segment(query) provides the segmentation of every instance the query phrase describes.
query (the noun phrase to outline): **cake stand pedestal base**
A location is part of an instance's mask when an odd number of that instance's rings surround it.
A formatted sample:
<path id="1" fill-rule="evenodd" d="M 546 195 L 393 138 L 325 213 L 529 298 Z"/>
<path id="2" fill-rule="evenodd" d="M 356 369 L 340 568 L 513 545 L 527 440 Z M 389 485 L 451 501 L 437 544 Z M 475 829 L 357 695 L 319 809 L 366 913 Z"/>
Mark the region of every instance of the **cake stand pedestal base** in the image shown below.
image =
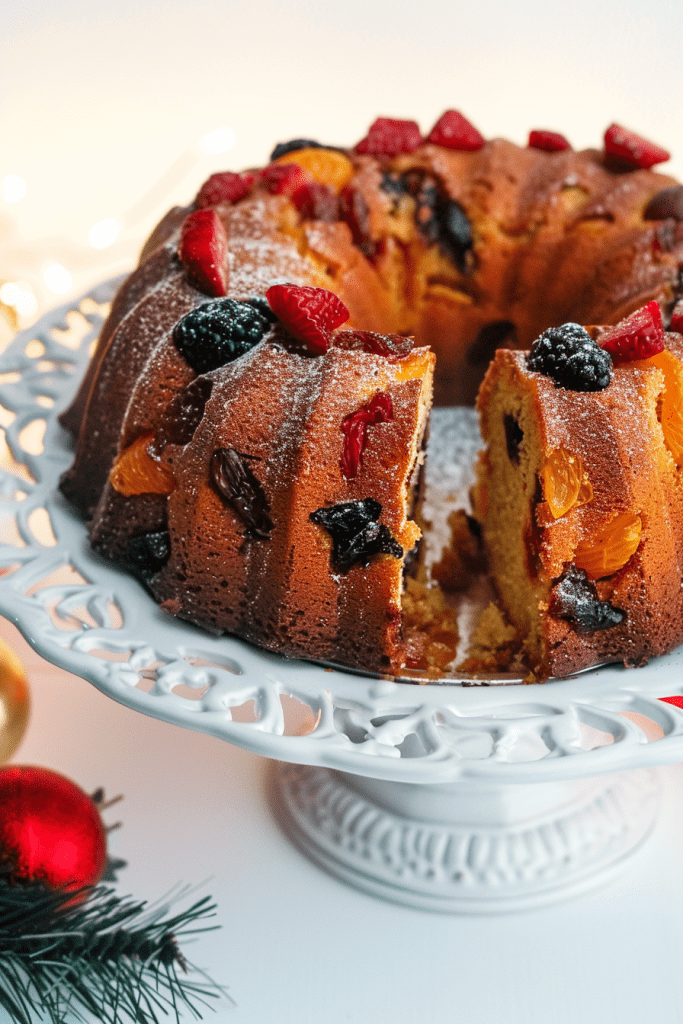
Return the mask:
<path id="1" fill-rule="evenodd" d="M 660 782 L 654 770 L 637 770 L 589 779 L 519 785 L 491 783 L 474 779 L 443 785 L 422 785 L 380 781 L 318 767 L 277 763 L 273 783 L 273 808 L 286 834 L 318 865 L 365 892 L 415 908 L 448 913 L 496 913 L 537 907 L 576 895 L 607 880 L 626 863 L 652 830 L 659 806 Z"/>

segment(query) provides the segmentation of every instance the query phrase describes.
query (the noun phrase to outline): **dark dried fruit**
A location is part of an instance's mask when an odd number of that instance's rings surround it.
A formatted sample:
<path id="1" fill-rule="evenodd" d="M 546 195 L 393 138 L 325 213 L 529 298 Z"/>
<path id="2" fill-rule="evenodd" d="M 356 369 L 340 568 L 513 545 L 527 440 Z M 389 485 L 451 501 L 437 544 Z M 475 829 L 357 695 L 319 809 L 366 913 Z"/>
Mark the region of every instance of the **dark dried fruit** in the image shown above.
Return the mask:
<path id="1" fill-rule="evenodd" d="M 517 420 L 512 414 L 506 413 L 503 418 L 503 422 L 506 441 L 506 446 L 508 457 L 511 463 L 519 466 L 520 460 L 520 452 L 524 434 Z"/>
<path id="2" fill-rule="evenodd" d="M 267 540 L 273 527 L 270 517 L 270 508 L 262 486 L 248 465 L 249 456 L 242 454 L 231 448 L 216 449 L 212 455 L 210 465 L 211 480 L 219 494 L 223 497 L 242 520 L 253 535 Z"/>
<path id="3" fill-rule="evenodd" d="M 616 608 L 606 601 L 599 600 L 596 586 L 588 577 L 585 571 L 570 563 L 553 587 L 550 605 L 551 614 L 570 622 L 578 633 L 589 633 L 610 628 L 620 624 L 627 617 L 624 611 Z"/>
<path id="4" fill-rule="evenodd" d="M 204 183 L 198 193 L 194 204 L 197 209 L 217 205 L 224 202 L 236 203 L 246 196 L 251 190 L 256 180 L 256 175 L 248 172 L 242 173 L 220 172 L 210 176 L 208 180 Z"/>
<path id="5" fill-rule="evenodd" d="M 202 304 L 183 317 L 175 326 L 173 336 L 175 345 L 191 367 L 199 374 L 208 372 L 237 359 L 261 341 L 272 325 L 251 303 L 224 298 Z"/>
<path id="6" fill-rule="evenodd" d="M 591 392 L 603 390 L 609 385 L 612 375 L 612 361 L 608 352 L 602 350 L 582 326 L 568 322 L 560 327 L 547 329 L 533 344 L 527 360 L 527 366 L 531 370 L 552 378 L 556 384 L 570 390 Z"/>
<path id="7" fill-rule="evenodd" d="M 419 127 L 415 121 L 379 117 L 373 123 L 368 131 L 367 136 L 358 143 L 355 148 L 358 153 L 376 156 L 393 157 L 403 153 L 411 153 L 419 147 L 423 141 Z"/>
<path id="8" fill-rule="evenodd" d="M 438 120 L 427 137 L 426 141 L 452 150 L 467 151 L 477 151 L 485 145 L 485 139 L 481 134 L 460 112 L 453 110 L 447 110 Z"/>
<path id="9" fill-rule="evenodd" d="M 647 169 L 657 164 L 668 161 L 671 157 L 669 152 L 633 132 L 613 123 L 606 131 L 604 136 L 605 152 L 617 164 L 629 169 Z"/>
<path id="10" fill-rule="evenodd" d="M 130 537 L 127 542 L 127 555 L 133 571 L 147 582 L 160 571 L 169 559 L 171 551 L 170 536 L 168 530 L 159 530 Z"/>
<path id="11" fill-rule="evenodd" d="M 339 220 L 339 199 L 335 192 L 326 185 L 312 181 L 299 186 L 290 198 L 304 219 L 317 220 L 331 223 Z"/>
<path id="12" fill-rule="evenodd" d="M 382 175 L 380 183 L 380 189 L 392 198 L 395 207 L 399 198 L 411 192 L 404 176 L 393 172 L 387 172 Z"/>
<path id="13" fill-rule="evenodd" d="M 516 328 L 513 322 L 505 320 L 501 320 L 485 324 L 478 332 L 467 352 L 467 360 L 470 365 L 477 366 L 488 366 L 492 359 L 496 350 L 501 347 L 516 347 L 517 341 Z"/>
<path id="14" fill-rule="evenodd" d="M 386 335 L 365 331 L 349 330 L 345 331 L 339 331 L 331 336 L 331 346 L 349 351 L 362 351 L 383 356 L 391 360 L 402 358 L 407 355 L 414 348 L 414 339 L 397 335 Z"/>
<path id="15" fill-rule="evenodd" d="M 332 506 L 320 508 L 310 514 L 310 519 L 327 530 L 333 541 L 332 561 L 335 566 L 342 571 L 346 571 L 357 563 L 367 566 L 371 558 L 377 554 L 388 554 L 398 558 L 403 558 L 403 547 L 394 539 L 386 526 L 377 522 L 382 510 L 381 504 L 373 499 L 368 498 L 355 501 L 339 503 Z"/>
<path id="16" fill-rule="evenodd" d="M 528 148 L 533 148 L 547 152 L 558 152 L 567 150 L 571 148 L 570 144 L 566 138 L 559 133 L 545 130 L 532 130 L 529 135 L 528 144 Z"/>
<path id="17" fill-rule="evenodd" d="M 149 454 L 157 458 L 168 444 L 185 446 L 190 443 L 203 417 L 206 404 L 211 394 L 213 383 L 209 378 L 199 377 L 193 381 L 170 401 L 165 411 L 161 422 L 156 431 L 154 439 L 148 447 Z"/>
<path id="18" fill-rule="evenodd" d="M 340 462 L 343 476 L 348 480 L 356 477 L 361 465 L 362 455 L 367 443 L 367 430 L 370 425 L 393 421 L 393 405 L 390 395 L 379 391 L 366 405 L 345 418 L 341 425 L 344 436 L 344 443 L 342 455 Z"/>
<path id="19" fill-rule="evenodd" d="M 599 343 L 602 349 L 608 352 L 613 359 L 625 361 L 645 359 L 664 351 L 664 332 L 660 307 L 656 300 L 652 300 L 600 336 Z"/>
<path id="20" fill-rule="evenodd" d="M 190 283 L 205 294 L 211 296 L 221 296 L 227 293 L 227 261 L 228 243 L 225 229 L 215 210 L 207 208 L 194 211 L 187 216 L 182 226 L 179 253 L 179 258 L 187 270 Z"/>
<path id="21" fill-rule="evenodd" d="M 643 218 L 647 220 L 655 220 L 672 219 L 678 221 L 683 221 L 683 185 L 676 185 L 659 191 L 650 201 L 643 212 Z"/>
<path id="22" fill-rule="evenodd" d="M 242 301 L 256 309 L 269 323 L 275 323 L 277 319 L 270 306 L 266 297 L 264 296 L 254 296 Z"/>
<path id="23" fill-rule="evenodd" d="M 271 308 L 286 330 L 297 340 L 304 343 L 313 354 L 320 355 L 326 352 L 330 343 L 331 331 L 348 320 L 349 312 L 346 306 L 333 292 L 312 286 L 274 285 L 268 289 L 266 296 Z"/>
<path id="24" fill-rule="evenodd" d="M 370 213 L 366 200 L 358 189 L 348 186 L 341 191 L 339 198 L 340 206 L 340 216 L 347 224 L 351 231 L 353 241 L 366 256 L 371 257 L 375 251 L 375 245 L 370 233 Z"/>
<path id="25" fill-rule="evenodd" d="M 270 161 L 272 162 L 287 154 L 307 149 L 316 148 L 327 148 L 322 144 L 314 140 L 302 138 L 298 138 L 277 144 L 270 155 Z"/>
<path id="26" fill-rule="evenodd" d="M 460 271 L 464 273 L 472 269 L 473 262 L 472 253 L 473 238 L 469 221 L 462 207 L 453 200 L 447 200 L 439 213 L 439 217 L 441 228 L 439 242 Z"/>

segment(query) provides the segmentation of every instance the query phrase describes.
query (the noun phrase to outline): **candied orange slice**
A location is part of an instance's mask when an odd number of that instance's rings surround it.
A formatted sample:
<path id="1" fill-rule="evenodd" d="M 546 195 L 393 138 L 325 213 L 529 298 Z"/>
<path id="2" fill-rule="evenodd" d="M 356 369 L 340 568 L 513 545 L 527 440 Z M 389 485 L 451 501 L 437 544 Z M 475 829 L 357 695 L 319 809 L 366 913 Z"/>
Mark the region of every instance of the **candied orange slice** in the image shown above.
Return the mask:
<path id="1" fill-rule="evenodd" d="M 664 373 L 665 385 L 661 400 L 659 416 L 665 442 L 678 466 L 683 465 L 683 367 L 675 355 L 667 350 L 643 360 L 634 361 L 631 365 L 643 368 L 656 367 Z"/>
<path id="2" fill-rule="evenodd" d="M 175 481 L 172 472 L 164 465 L 156 461 L 148 454 L 147 449 L 155 434 L 150 432 L 142 435 L 122 452 L 117 459 L 111 471 L 109 479 L 113 488 L 126 497 L 144 494 L 168 494 L 174 489 Z"/>
<path id="3" fill-rule="evenodd" d="M 599 579 L 613 574 L 625 565 L 638 548 L 641 536 L 642 525 L 640 516 L 632 513 L 623 513 L 618 515 L 589 540 L 580 541 L 575 552 L 574 562 L 577 567 L 584 570 L 593 579 Z"/>
<path id="4" fill-rule="evenodd" d="M 544 497 L 554 519 L 558 519 L 574 506 L 589 502 L 593 496 L 593 490 L 584 469 L 580 457 L 572 454 L 561 448 L 553 450 L 547 459 L 541 473 Z"/>
<path id="5" fill-rule="evenodd" d="M 353 163 L 343 154 L 332 150 L 313 148 L 308 148 L 286 154 L 279 158 L 276 163 L 290 163 L 298 165 L 316 181 L 328 186 L 337 192 L 341 191 L 349 182 L 354 173 Z"/>

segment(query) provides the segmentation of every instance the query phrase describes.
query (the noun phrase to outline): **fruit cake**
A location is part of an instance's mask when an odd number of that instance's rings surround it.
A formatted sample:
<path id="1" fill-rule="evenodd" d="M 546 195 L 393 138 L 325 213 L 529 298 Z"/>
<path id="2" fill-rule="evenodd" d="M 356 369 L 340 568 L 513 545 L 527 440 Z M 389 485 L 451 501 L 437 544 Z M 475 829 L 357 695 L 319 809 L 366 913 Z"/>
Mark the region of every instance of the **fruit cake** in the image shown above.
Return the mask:
<path id="1" fill-rule="evenodd" d="M 495 350 L 527 348 L 543 329 L 566 322 L 615 323 L 648 301 L 658 301 L 667 320 L 681 290 L 683 197 L 676 181 L 651 169 L 668 158 L 667 152 L 614 124 L 606 131 L 603 149 L 577 152 L 558 133 L 534 130 L 523 148 L 501 139 L 486 140 L 460 113 L 450 110 L 423 136 L 415 122 L 379 118 L 356 146 L 347 150 L 302 138 L 278 145 L 264 169 L 213 174 L 188 208 L 171 209 L 143 248 L 139 266 L 120 288 L 84 381 L 61 423 L 76 436 L 76 456 L 60 487 L 87 518 L 94 549 L 135 571 L 165 610 L 217 632 L 230 632 L 281 653 L 376 671 L 400 672 L 403 666 L 442 667 L 453 657 L 458 630 L 437 595 L 411 578 L 404 592 L 404 575 L 415 563 L 420 531 L 416 518 L 432 388 L 439 404 L 471 403 Z"/>

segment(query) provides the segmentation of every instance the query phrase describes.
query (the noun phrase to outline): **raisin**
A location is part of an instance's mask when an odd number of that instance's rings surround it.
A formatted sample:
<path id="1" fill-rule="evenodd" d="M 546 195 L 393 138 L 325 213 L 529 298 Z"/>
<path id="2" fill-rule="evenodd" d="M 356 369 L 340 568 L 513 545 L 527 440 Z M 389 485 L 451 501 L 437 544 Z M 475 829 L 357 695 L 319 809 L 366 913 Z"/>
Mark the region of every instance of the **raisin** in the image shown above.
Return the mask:
<path id="1" fill-rule="evenodd" d="M 252 457 L 242 454 L 231 448 L 221 448 L 213 452 L 210 464 L 211 480 L 219 494 L 224 498 L 253 534 L 267 540 L 273 527 L 270 517 L 270 508 L 262 486 L 247 464 Z"/>
<path id="2" fill-rule="evenodd" d="M 398 558 L 403 558 L 403 548 L 392 536 L 386 525 L 377 523 L 382 510 L 381 504 L 373 499 L 367 498 L 354 501 L 339 503 L 332 506 L 320 508 L 310 514 L 310 519 L 327 530 L 333 541 L 332 562 L 339 570 L 346 571 L 358 563 L 367 567 L 371 558 L 377 554 L 388 554 Z"/>
<path id="3" fill-rule="evenodd" d="M 170 557 L 171 548 L 169 531 L 161 530 L 146 533 L 130 537 L 127 542 L 127 553 L 128 559 L 133 569 L 143 580 L 148 581 L 162 569 Z"/>
<path id="4" fill-rule="evenodd" d="M 503 418 L 503 422 L 506 441 L 507 452 L 510 462 L 518 466 L 520 462 L 520 451 L 524 436 L 523 432 L 517 420 L 512 414 L 506 413 Z"/>
<path id="5" fill-rule="evenodd" d="M 339 200 L 333 190 L 326 185 L 315 181 L 301 185 L 293 194 L 292 201 L 304 220 L 317 220 L 330 223 L 339 220 Z"/>
<path id="6" fill-rule="evenodd" d="M 470 365 L 477 366 L 488 366 L 493 357 L 496 350 L 501 347 L 515 347 L 517 343 L 516 327 L 513 322 L 505 320 L 490 322 L 481 327 L 467 352 L 467 360 Z"/>
<path id="7" fill-rule="evenodd" d="M 275 147 L 270 155 L 270 163 L 287 154 L 305 149 L 318 148 L 325 148 L 322 144 L 314 140 L 302 138 L 299 138 L 279 143 Z"/>
<path id="8" fill-rule="evenodd" d="M 553 379 L 556 385 L 570 390 L 587 392 L 603 390 L 609 385 L 612 375 L 612 360 L 608 352 L 602 350 L 583 327 L 574 323 L 566 323 L 560 327 L 547 329 L 534 343 L 527 359 L 528 368 Z"/>
<path id="9" fill-rule="evenodd" d="M 263 338 L 270 328 L 270 323 L 253 304 L 225 298 L 204 303 L 187 314 L 176 324 L 173 334 L 175 345 L 191 367 L 200 374 L 216 369 L 244 355 Z"/>
<path id="10" fill-rule="evenodd" d="M 213 383 L 210 379 L 199 377 L 173 398 L 167 406 L 153 442 L 149 446 L 150 453 L 154 456 L 158 456 L 168 444 L 185 445 L 190 443 L 203 417 L 206 404 L 211 394 Z"/>
<path id="11" fill-rule="evenodd" d="M 473 242 L 470 224 L 463 208 L 453 200 L 448 200 L 441 213 L 441 232 L 440 243 L 447 250 L 448 254 L 460 271 L 464 273 L 472 269 L 473 262 L 472 255 L 472 246 Z"/>
<path id="12" fill-rule="evenodd" d="M 589 633 L 613 627 L 621 623 L 626 616 L 624 611 L 616 608 L 608 602 L 599 600 L 596 586 L 588 577 L 585 571 L 570 563 L 553 587 L 550 608 L 551 613 L 570 622 L 578 633 Z"/>
<path id="13" fill-rule="evenodd" d="M 672 219 L 678 221 L 683 221 L 683 185 L 675 185 L 659 192 L 650 200 L 643 213 L 643 218 L 647 220 L 655 220 Z"/>
<path id="14" fill-rule="evenodd" d="M 390 172 L 383 173 L 380 183 L 380 189 L 392 199 L 394 212 L 395 211 L 399 200 L 402 196 L 409 194 L 409 189 L 405 178 L 401 175 Z"/>

